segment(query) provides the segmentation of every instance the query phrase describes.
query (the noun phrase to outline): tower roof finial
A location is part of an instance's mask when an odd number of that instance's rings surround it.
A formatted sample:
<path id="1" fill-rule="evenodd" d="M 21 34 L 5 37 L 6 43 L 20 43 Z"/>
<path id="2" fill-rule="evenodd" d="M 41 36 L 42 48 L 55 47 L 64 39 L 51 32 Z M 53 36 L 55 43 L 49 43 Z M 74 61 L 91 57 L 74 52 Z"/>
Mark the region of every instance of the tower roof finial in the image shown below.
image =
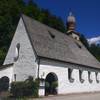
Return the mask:
<path id="1" fill-rule="evenodd" d="M 75 17 L 74 17 L 72 12 L 69 12 L 69 15 L 67 19 L 67 22 L 76 22 Z"/>

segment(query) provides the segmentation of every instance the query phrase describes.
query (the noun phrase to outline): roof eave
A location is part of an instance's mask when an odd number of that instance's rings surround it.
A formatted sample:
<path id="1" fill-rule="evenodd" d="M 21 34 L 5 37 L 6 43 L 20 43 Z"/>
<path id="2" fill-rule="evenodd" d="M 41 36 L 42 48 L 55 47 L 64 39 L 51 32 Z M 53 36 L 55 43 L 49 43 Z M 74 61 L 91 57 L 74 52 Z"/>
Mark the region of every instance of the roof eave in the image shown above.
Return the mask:
<path id="1" fill-rule="evenodd" d="M 38 56 L 40 60 L 41 59 L 46 59 L 55 61 L 63 63 L 67 63 L 75 65 L 80 66 L 87 68 L 90 68 L 100 71 L 100 68 L 98 68 L 91 66 L 80 64 L 75 63 L 70 61 L 64 61 L 56 59 L 44 57 L 42 56 Z"/>

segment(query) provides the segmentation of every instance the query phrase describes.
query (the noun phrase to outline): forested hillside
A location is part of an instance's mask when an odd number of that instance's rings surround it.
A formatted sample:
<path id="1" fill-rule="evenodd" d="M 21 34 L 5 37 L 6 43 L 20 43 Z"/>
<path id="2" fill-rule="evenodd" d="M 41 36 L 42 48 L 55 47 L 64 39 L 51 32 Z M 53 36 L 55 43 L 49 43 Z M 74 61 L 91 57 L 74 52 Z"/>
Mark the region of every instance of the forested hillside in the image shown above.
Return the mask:
<path id="1" fill-rule="evenodd" d="M 49 25 L 49 26 L 54 28 L 60 31 L 65 32 L 66 30 L 65 26 L 61 18 L 56 16 L 52 14 L 47 10 L 43 9 L 39 9 L 41 8 L 35 3 L 31 0 L 26 4 L 23 0 L 0 0 L 0 66 L 3 62 L 7 52 L 13 36 L 19 20 L 20 16 L 22 13 L 27 15 L 45 24 Z M 84 44 L 88 47 L 88 45 L 86 40 L 84 36 L 82 35 L 81 39 Z M 97 58 L 100 59 L 100 55 L 99 54 Z M 90 52 L 94 53 L 94 51 L 92 51 Z M 100 47 L 99 50 L 100 52 Z M 97 50 L 96 53 L 98 52 Z"/>

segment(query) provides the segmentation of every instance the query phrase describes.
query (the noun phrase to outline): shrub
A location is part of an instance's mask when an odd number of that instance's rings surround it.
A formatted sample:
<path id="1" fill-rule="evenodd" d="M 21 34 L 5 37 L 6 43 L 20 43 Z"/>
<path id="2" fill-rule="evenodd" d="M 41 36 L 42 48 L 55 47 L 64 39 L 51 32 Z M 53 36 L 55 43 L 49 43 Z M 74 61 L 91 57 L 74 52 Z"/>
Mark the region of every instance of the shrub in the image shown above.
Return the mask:
<path id="1" fill-rule="evenodd" d="M 56 81 L 55 80 L 52 84 L 52 88 L 57 88 L 58 86 L 58 82 Z"/>
<path id="2" fill-rule="evenodd" d="M 53 81 L 55 82 L 52 82 L 51 87 L 54 95 L 55 94 L 56 96 L 57 92 L 58 82 L 57 81 Z"/>
<path id="3" fill-rule="evenodd" d="M 11 93 L 12 93 L 14 97 L 18 97 L 31 96 L 38 97 L 38 90 L 39 86 L 37 81 L 33 81 L 30 77 L 31 80 L 29 80 L 27 79 L 26 81 L 22 82 L 12 82 L 11 85 Z"/>
<path id="4" fill-rule="evenodd" d="M 48 88 L 49 88 L 50 85 L 49 82 L 45 82 L 45 87 Z"/>
<path id="5" fill-rule="evenodd" d="M 11 84 L 11 90 L 10 90 L 14 97 L 22 97 L 23 96 L 23 92 L 24 86 L 25 88 L 24 82 L 14 82 L 12 83 Z"/>

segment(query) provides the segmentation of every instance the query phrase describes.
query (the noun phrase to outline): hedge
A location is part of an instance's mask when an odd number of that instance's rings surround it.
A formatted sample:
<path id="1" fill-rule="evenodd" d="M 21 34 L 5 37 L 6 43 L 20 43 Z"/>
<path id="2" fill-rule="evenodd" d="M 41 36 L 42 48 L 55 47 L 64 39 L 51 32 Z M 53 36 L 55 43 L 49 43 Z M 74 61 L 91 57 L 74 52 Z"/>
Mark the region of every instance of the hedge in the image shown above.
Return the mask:
<path id="1" fill-rule="evenodd" d="M 38 91 L 39 87 L 38 83 L 39 85 L 38 81 L 34 80 L 36 81 L 31 80 L 27 80 L 23 82 L 22 81 L 20 82 L 12 82 L 11 85 L 11 90 L 10 91 L 14 97 L 18 97 L 31 96 L 38 97 Z"/>

